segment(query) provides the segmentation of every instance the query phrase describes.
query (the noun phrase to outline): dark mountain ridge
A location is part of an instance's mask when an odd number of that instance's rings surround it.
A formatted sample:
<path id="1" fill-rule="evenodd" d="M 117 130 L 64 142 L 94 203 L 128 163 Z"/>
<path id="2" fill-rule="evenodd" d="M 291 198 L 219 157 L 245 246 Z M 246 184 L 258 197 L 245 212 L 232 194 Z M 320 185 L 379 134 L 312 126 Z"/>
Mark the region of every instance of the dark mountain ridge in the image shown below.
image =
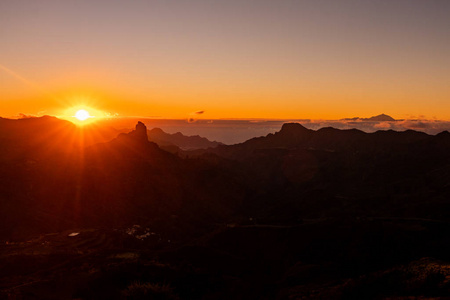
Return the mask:
<path id="1" fill-rule="evenodd" d="M 118 135 L 120 131 L 113 128 L 94 124 L 90 124 L 80 127 L 68 121 L 59 119 L 51 116 L 44 116 L 19 119 L 10 119 L 0 118 L 0 145 L 4 145 L 0 148 L 1 155 L 0 159 L 8 160 L 17 159 L 36 159 L 44 157 L 52 157 L 72 154 L 80 149 L 97 143 L 109 141 Z"/>
<path id="2" fill-rule="evenodd" d="M 331 152 L 349 150 L 369 152 L 380 151 L 387 151 L 393 148 L 405 147 L 420 142 L 430 142 L 439 138 L 445 135 L 444 133 L 434 136 L 422 132 L 411 130 L 400 132 L 392 130 L 382 131 L 382 130 L 372 133 L 366 133 L 357 129 L 342 130 L 329 127 L 322 128 L 316 131 L 308 129 L 298 123 L 287 123 L 282 126 L 281 131 L 262 137 L 254 138 L 240 144 L 232 145 L 221 145 L 214 149 L 194 151 L 185 153 L 192 155 L 198 155 L 206 152 L 233 159 L 244 160 L 251 156 L 253 151 L 260 149 L 282 148 L 285 149 L 311 149 L 327 151 Z"/>
<path id="3" fill-rule="evenodd" d="M 0 121 L 1 152 L 9 154 L 0 160 L 0 298 L 74 299 L 119 299 L 157 295 L 164 299 L 377 299 L 389 297 L 442 297 L 450 295 L 450 246 L 448 242 L 450 215 L 450 135 L 447 131 L 434 136 L 414 131 L 380 131 L 368 134 L 358 130 L 341 130 L 325 128 L 315 131 L 296 123 L 285 124 L 280 131 L 239 144 L 172 154 L 150 141 L 144 124 L 138 123 L 133 131 L 105 140 L 102 134 L 95 144 L 77 135 L 80 131 L 64 121 L 52 117 L 18 122 Z M 18 124 L 22 129 L 10 129 Z"/>
<path id="4" fill-rule="evenodd" d="M 210 141 L 203 137 L 197 135 L 193 136 L 186 136 L 179 132 L 173 134 L 165 133 L 162 129 L 158 128 L 154 128 L 148 131 L 148 136 L 149 140 L 154 142 L 163 147 L 170 146 L 176 146 L 183 150 L 204 149 L 217 147 L 217 146 L 223 144 L 215 141 Z"/>
<path id="5" fill-rule="evenodd" d="M 218 220 L 231 214 L 236 204 L 240 202 L 244 183 L 237 183 L 233 187 L 223 188 L 236 180 L 231 176 L 237 171 L 229 170 L 221 173 L 221 167 L 207 161 L 182 159 L 160 148 L 156 143 L 148 141 L 146 126 L 139 121 L 134 130 L 128 133 L 121 133 L 115 138 L 107 142 L 90 144 L 78 139 L 84 133 L 73 127 L 71 123 L 53 118 L 37 118 L 29 121 L 33 126 L 22 126 L 25 122 L 17 122 L 21 127 L 7 128 L 18 135 L 5 142 L 1 150 L 11 155 L 2 155 L 2 162 L 0 190 L 4 198 L 0 203 L 0 216 L 4 220 L 0 236 L 22 236 L 35 232 L 43 232 L 81 226 L 115 225 L 120 226 L 142 220 L 163 219 L 173 215 L 194 216 L 195 220 L 207 219 L 213 216 Z M 34 126 L 35 122 L 41 126 Z"/>

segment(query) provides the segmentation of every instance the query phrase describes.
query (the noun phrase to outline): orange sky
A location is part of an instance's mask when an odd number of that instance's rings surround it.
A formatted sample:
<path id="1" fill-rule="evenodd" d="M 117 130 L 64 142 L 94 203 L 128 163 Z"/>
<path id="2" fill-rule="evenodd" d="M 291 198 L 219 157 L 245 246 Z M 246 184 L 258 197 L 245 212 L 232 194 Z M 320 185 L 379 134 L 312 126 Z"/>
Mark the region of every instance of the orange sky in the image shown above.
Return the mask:
<path id="1" fill-rule="evenodd" d="M 89 108 L 96 116 L 134 116 L 170 118 L 187 118 L 197 111 L 204 110 L 203 118 L 216 118 L 335 119 L 358 116 L 365 117 L 385 113 L 397 118 L 423 118 L 450 120 L 450 38 L 450 5 L 448 1 L 365 1 L 326 1 L 227 1 L 223 3 L 204 0 L 190 1 L 112 1 L 37 1 L 5 0 L 0 3 L 0 35 L 2 42 L 0 53 L 0 116 L 11 117 L 21 114 L 39 115 L 46 114 L 70 118 L 76 108 Z"/>

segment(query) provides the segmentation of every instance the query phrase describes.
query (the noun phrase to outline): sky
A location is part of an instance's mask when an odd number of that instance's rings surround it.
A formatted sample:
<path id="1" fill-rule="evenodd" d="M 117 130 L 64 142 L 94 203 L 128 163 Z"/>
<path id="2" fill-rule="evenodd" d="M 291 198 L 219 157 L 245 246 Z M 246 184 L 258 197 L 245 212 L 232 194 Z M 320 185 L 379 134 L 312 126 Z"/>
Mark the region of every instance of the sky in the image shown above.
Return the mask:
<path id="1" fill-rule="evenodd" d="M 316 0 L 312 1 L 292 0 L 271 1 L 267 0 L 210 0 L 147 1 L 133 0 L 75 0 L 0 0 L 0 116 L 41 115 L 72 116 L 77 108 L 86 108 L 95 116 L 127 116 L 187 119 L 199 111 L 205 112 L 198 118 L 335 119 L 353 117 L 367 117 L 384 113 L 400 119 L 417 118 L 450 120 L 450 0 Z"/>

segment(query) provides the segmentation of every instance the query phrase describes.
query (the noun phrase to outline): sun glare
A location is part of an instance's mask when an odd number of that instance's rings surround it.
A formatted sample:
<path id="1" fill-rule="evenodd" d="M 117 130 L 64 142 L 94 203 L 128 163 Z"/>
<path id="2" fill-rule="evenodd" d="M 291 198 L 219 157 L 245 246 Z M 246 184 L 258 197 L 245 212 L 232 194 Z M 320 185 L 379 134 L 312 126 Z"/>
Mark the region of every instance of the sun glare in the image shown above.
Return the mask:
<path id="1" fill-rule="evenodd" d="M 83 109 L 81 109 L 76 112 L 74 117 L 78 119 L 80 121 L 84 121 L 92 117 L 89 113 L 89 112 Z"/>

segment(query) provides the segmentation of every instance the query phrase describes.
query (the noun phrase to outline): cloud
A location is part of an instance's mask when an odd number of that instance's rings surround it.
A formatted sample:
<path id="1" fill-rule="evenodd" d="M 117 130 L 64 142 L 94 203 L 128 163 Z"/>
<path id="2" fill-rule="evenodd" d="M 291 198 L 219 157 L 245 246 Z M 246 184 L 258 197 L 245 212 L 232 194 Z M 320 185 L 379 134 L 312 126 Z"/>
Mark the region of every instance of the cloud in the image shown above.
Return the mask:
<path id="1" fill-rule="evenodd" d="M 383 129 L 390 129 L 391 127 L 391 126 L 390 122 L 381 122 L 376 124 L 375 123 L 374 128 Z"/>
<path id="2" fill-rule="evenodd" d="M 434 121 L 429 122 L 424 120 L 406 120 L 400 123 L 403 127 L 410 129 L 424 129 L 429 128 L 431 124 Z"/>
<path id="3" fill-rule="evenodd" d="M 400 123 L 403 128 L 423 131 L 432 134 L 436 134 L 443 131 L 447 130 L 448 132 L 450 129 L 450 121 L 430 120 L 405 120 Z"/>
<path id="4" fill-rule="evenodd" d="M 374 132 L 380 130 L 386 130 L 390 129 L 398 131 L 413 130 L 425 132 L 429 134 L 436 134 L 446 130 L 450 131 L 450 121 L 419 119 L 406 119 L 408 120 L 388 121 L 375 121 L 341 120 L 312 120 L 308 122 L 305 121 L 299 122 L 309 129 L 316 130 L 325 127 L 333 127 L 339 129 L 350 129 L 355 128 L 367 132 Z"/>
<path id="5" fill-rule="evenodd" d="M 28 114 L 20 113 L 18 115 L 13 118 L 21 119 L 36 118 L 40 116 L 38 115 Z"/>
<path id="6" fill-rule="evenodd" d="M 109 118 L 115 118 L 119 117 L 119 114 L 118 113 L 108 112 L 104 112 L 104 117 Z"/>
<path id="7" fill-rule="evenodd" d="M 12 117 L 12 118 L 17 119 L 21 119 L 34 118 L 41 117 L 45 115 L 45 111 L 40 111 L 36 114 L 31 114 L 19 113 L 19 114 Z"/>
<path id="8" fill-rule="evenodd" d="M 198 121 L 197 116 L 200 115 L 204 114 L 205 112 L 204 110 L 200 110 L 200 111 L 193 112 L 189 114 L 189 116 L 187 120 L 188 123 L 193 123 Z"/>
<path id="9" fill-rule="evenodd" d="M 28 115 L 23 113 L 19 113 L 18 117 L 19 119 L 23 119 L 35 117 L 34 115 Z"/>

